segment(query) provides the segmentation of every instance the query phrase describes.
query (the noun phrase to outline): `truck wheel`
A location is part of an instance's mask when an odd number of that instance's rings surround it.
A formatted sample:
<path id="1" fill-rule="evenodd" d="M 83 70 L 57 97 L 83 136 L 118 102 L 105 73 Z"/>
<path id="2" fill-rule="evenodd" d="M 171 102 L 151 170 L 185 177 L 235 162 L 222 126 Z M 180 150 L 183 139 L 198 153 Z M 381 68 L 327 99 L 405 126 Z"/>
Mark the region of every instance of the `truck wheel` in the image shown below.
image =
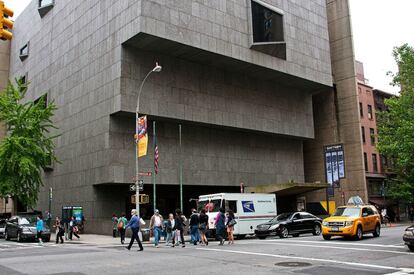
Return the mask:
<path id="1" fill-rule="evenodd" d="M 414 252 L 414 245 L 408 245 L 409 250 Z"/>
<path id="2" fill-rule="evenodd" d="M 330 240 L 331 238 L 331 236 L 329 235 L 323 235 L 323 239 L 326 240 Z"/>
<path id="3" fill-rule="evenodd" d="M 379 237 L 380 235 L 380 226 L 381 225 L 377 224 L 374 232 L 373 233 L 374 238 L 375 237 Z"/>
<path id="4" fill-rule="evenodd" d="M 266 239 L 266 236 L 258 236 L 258 238 L 262 240 Z"/>
<path id="5" fill-rule="evenodd" d="M 357 228 L 357 231 L 355 236 L 356 240 L 362 240 L 363 236 L 363 231 L 361 226 L 360 224 Z"/>
<path id="6" fill-rule="evenodd" d="M 280 238 L 287 238 L 289 234 L 289 232 L 287 228 L 285 227 L 281 227 L 280 230 Z"/>
<path id="7" fill-rule="evenodd" d="M 315 224 L 313 230 L 312 234 L 315 236 L 317 236 L 321 234 L 321 226 L 319 224 Z"/>

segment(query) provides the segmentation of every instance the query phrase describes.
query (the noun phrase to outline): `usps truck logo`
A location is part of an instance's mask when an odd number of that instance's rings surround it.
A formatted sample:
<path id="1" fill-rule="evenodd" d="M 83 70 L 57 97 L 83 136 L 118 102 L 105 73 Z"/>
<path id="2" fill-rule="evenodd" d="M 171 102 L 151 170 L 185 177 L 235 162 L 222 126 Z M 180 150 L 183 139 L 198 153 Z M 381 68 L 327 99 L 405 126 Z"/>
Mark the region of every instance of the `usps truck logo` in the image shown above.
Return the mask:
<path id="1" fill-rule="evenodd" d="M 254 206 L 253 201 L 242 201 L 243 212 L 255 212 L 255 210 Z"/>

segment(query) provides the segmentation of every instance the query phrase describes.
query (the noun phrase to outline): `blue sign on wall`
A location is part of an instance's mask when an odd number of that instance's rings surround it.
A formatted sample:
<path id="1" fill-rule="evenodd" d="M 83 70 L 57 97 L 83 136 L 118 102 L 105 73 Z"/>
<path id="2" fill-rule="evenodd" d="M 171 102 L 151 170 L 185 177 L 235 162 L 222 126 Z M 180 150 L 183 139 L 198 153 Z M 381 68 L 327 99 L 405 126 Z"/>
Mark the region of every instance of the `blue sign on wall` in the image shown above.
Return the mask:
<path id="1" fill-rule="evenodd" d="M 255 210 L 254 206 L 253 201 L 242 201 L 243 212 L 255 212 Z"/>

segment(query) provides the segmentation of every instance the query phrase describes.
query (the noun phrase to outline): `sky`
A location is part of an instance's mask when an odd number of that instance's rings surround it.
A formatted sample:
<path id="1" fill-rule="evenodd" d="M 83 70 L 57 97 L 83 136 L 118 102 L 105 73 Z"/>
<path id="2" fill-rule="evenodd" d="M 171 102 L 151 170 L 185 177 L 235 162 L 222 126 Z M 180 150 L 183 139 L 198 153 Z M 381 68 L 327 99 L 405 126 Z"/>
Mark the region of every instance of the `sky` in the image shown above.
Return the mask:
<path id="1" fill-rule="evenodd" d="M 397 69 L 392 54 L 393 47 L 408 43 L 414 47 L 414 33 L 413 29 L 414 23 L 414 0 L 350 0 L 355 56 L 357 60 L 364 63 L 365 77 L 373 87 L 387 92 L 397 93 L 399 88 L 390 86 L 391 78 L 385 74 L 389 71 L 395 72 Z M 18 16 L 29 3 L 32 0 L 4 0 L 6 6 L 15 11 L 14 19 Z"/>

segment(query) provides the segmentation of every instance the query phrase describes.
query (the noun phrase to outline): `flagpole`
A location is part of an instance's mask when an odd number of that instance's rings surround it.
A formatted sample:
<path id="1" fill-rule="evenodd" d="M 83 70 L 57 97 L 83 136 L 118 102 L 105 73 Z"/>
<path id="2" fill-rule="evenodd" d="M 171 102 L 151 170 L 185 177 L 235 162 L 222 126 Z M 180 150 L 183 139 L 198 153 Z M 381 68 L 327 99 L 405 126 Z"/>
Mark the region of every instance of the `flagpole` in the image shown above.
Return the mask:
<path id="1" fill-rule="evenodd" d="M 182 179 L 183 181 L 182 168 L 182 139 L 181 128 L 181 124 L 179 124 L 179 148 L 180 152 L 179 167 L 179 174 L 180 192 L 180 207 L 181 211 L 184 211 L 183 206 L 183 186 Z"/>
<path id="2" fill-rule="evenodd" d="M 153 124 L 153 144 L 154 156 L 154 160 L 152 172 L 153 188 L 153 208 L 155 212 L 156 206 L 156 184 L 155 167 L 155 157 L 156 151 L 155 153 L 156 139 L 156 123 L 154 119 Z"/>

